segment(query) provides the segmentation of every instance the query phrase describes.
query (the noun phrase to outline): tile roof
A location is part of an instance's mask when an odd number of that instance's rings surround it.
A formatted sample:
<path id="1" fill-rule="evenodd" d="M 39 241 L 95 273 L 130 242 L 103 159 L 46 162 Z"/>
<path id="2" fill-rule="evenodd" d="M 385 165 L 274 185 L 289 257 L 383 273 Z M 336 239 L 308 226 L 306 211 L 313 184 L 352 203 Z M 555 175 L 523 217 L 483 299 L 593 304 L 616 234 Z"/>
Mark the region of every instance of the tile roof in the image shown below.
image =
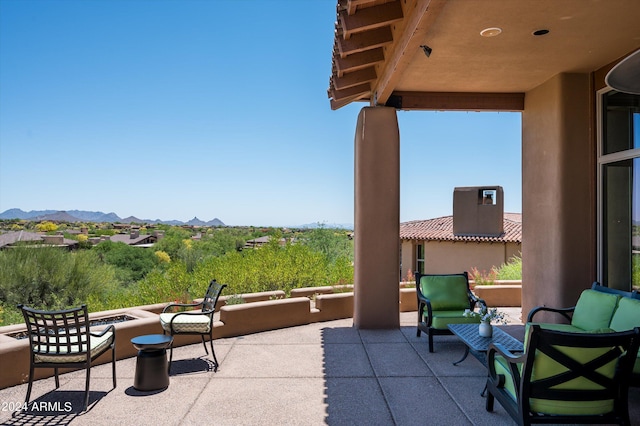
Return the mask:
<path id="1" fill-rule="evenodd" d="M 43 241 L 43 234 L 31 232 L 21 230 L 19 231 L 14 231 L 5 233 L 0 235 L 0 247 L 9 246 L 14 244 L 18 242 L 22 242 L 31 241 L 39 242 Z M 77 245 L 78 241 L 70 239 L 64 238 L 63 241 L 63 245 Z"/>
<path id="2" fill-rule="evenodd" d="M 453 234 L 453 216 L 448 216 L 425 220 L 421 220 L 406 222 L 400 224 L 400 240 L 407 240 L 453 241 L 470 242 L 484 242 L 521 243 L 522 239 L 522 215 L 519 213 L 504 213 L 504 233 L 498 237 L 474 236 L 457 236 Z"/>

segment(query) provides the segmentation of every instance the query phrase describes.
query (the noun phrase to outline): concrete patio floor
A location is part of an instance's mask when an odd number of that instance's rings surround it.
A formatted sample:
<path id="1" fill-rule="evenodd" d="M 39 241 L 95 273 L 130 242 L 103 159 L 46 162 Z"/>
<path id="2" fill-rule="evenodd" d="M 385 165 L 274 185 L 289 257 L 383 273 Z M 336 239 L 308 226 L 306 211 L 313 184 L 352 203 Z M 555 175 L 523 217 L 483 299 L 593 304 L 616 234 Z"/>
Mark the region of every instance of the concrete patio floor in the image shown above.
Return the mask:
<path id="1" fill-rule="evenodd" d="M 89 410 L 81 413 L 85 375 L 83 371 L 61 375 L 61 387 L 56 391 L 53 378 L 35 381 L 31 399 L 43 410 L 11 411 L 13 406 L 24 401 L 27 384 L 0 390 L 0 423 L 7 425 L 131 425 L 180 425 L 199 424 L 230 425 L 414 425 L 510 425 L 515 424 L 497 402 L 493 414 L 485 411 L 485 398 L 480 395 L 486 380 L 486 369 L 472 356 L 456 367 L 451 364 L 462 355 L 464 347 L 454 336 L 435 336 L 435 353 L 429 353 L 426 335 L 418 339 L 415 334 L 416 312 L 401 313 L 401 330 L 356 330 L 351 319 L 331 321 L 231 338 L 218 339 L 214 343 L 220 366 L 217 372 L 213 372 L 201 344 L 175 348 L 170 387 L 160 392 L 141 392 L 133 389 L 135 358 L 117 361 L 117 387 L 112 389 L 110 363 L 92 367 Z M 640 388 L 632 388 L 630 398 L 632 424 L 640 425 Z M 512 320 L 510 326 L 517 334 L 523 328 Z M 512 318 L 519 317 L 519 312 L 512 310 Z"/>

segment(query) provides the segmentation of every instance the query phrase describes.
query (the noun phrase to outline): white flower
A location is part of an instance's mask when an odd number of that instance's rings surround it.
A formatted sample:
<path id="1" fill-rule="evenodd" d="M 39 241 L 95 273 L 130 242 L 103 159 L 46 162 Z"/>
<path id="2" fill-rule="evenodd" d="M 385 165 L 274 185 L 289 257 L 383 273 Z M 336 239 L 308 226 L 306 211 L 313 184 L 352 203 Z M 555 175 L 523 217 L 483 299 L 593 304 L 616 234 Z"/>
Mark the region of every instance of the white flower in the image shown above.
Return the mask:
<path id="1" fill-rule="evenodd" d="M 480 311 L 476 312 L 466 308 L 462 316 L 467 317 L 479 317 L 482 322 L 490 323 L 494 321 L 504 324 L 507 324 L 507 320 L 504 313 L 498 311 L 497 308 L 492 308 L 488 309 L 484 307 L 481 307 Z"/>

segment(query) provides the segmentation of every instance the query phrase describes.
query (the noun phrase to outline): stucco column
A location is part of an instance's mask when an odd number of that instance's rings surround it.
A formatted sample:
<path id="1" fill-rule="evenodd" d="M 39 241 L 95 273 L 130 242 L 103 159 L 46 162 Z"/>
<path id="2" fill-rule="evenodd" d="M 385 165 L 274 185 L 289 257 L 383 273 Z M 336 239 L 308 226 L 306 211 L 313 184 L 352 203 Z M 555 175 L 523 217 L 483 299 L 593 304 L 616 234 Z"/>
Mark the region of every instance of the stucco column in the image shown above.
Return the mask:
<path id="1" fill-rule="evenodd" d="M 354 298 L 354 324 L 357 328 L 368 329 L 399 328 L 399 203 L 400 197 L 399 132 L 395 108 L 386 107 L 365 107 L 359 113 L 355 138 L 355 245 Z"/>
<path id="2" fill-rule="evenodd" d="M 523 271 L 522 295 L 523 320 L 534 306 L 543 305 L 558 307 L 573 306 L 582 290 L 590 286 L 595 277 L 596 246 L 595 239 L 595 153 L 593 133 L 592 98 L 592 89 L 589 74 L 560 74 L 541 85 L 526 93 L 523 117 L 522 157 L 523 191 L 523 241 L 522 245 Z"/>

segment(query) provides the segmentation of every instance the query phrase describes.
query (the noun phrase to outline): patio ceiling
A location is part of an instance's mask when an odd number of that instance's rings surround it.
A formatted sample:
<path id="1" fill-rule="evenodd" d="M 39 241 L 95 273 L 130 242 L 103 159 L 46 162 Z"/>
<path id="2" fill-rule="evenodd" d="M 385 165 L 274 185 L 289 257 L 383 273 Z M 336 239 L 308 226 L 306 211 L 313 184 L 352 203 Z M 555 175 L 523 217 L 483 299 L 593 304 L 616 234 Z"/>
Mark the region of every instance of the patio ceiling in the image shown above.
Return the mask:
<path id="1" fill-rule="evenodd" d="M 404 109 L 481 110 L 524 110 L 524 93 L 560 73 L 588 73 L 614 62 L 640 46 L 640 1 L 633 0 L 338 0 L 337 15 L 329 93 L 332 110 L 356 101 L 363 101 L 375 105 L 389 105 Z M 481 31 L 489 28 L 501 28 L 501 33 L 491 37 L 481 37 Z M 533 35 L 537 30 L 549 30 L 545 35 Z"/>

